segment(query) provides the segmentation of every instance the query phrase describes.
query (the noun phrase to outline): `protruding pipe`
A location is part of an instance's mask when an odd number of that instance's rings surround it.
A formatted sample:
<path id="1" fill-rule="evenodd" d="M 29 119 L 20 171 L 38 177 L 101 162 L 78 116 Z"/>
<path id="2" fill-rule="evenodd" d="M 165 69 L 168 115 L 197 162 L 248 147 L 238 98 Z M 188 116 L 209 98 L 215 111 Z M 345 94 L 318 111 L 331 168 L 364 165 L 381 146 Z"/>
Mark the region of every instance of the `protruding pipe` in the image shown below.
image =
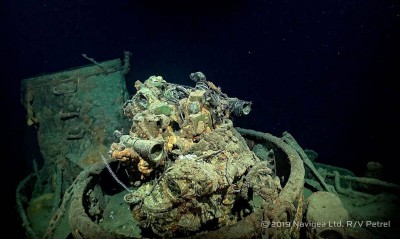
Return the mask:
<path id="1" fill-rule="evenodd" d="M 241 100 L 237 98 L 229 98 L 229 106 L 234 115 L 240 116 L 243 115 L 247 115 L 251 112 L 251 108 L 252 102 L 248 101 Z"/>
<path id="2" fill-rule="evenodd" d="M 203 73 L 199 71 L 200 72 L 191 73 L 190 75 L 190 79 L 197 83 L 197 82 L 206 81 L 206 77 Z"/>
<path id="3" fill-rule="evenodd" d="M 165 154 L 163 142 L 152 140 L 143 140 L 139 138 L 135 138 L 131 137 L 128 135 L 124 135 L 120 137 L 120 143 L 124 144 L 126 147 L 130 147 L 134 149 L 138 154 L 150 164 L 158 166 L 157 165 L 165 158 L 166 154 Z"/>

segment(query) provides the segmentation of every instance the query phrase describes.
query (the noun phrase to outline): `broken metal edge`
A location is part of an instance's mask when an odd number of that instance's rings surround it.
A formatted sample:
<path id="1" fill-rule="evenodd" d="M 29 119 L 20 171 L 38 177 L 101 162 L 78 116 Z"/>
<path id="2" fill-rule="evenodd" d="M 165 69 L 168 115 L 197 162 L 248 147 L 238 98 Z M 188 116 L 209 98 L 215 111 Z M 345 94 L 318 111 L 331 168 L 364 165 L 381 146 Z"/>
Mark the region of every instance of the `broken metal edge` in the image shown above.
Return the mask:
<path id="1" fill-rule="evenodd" d="M 105 73 L 94 64 L 90 64 L 88 65 L 76 67 L 58 72 L 51 73 L 47 73 L 34 77 L 27 78 L 22 80 L 21 84 L 21 88 L 23 89 L 32 84 L 36 86 L 45 85 L 49 84 L 49 79 L 59 79 L 62 81 L 68 78 L 64 78 L 65 75 L 72 76 L 78 75 L 87 76 Z M 109 71 L 116 70 L 121 70 L 122 64 L 120 59 L 116 59 L 112 60 L 105 61 L 100 63 L 103 68 Z M 53 82 L 56 83 L 56 81 Z"/>

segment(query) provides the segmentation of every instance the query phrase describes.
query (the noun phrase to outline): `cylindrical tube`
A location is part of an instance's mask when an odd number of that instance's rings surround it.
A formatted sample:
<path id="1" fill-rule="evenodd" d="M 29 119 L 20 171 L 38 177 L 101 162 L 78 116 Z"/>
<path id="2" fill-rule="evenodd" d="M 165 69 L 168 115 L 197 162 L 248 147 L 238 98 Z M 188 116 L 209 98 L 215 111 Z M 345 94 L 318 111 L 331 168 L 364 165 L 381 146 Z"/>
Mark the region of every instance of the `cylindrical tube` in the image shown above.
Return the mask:
<path id="1" fill-rule="evenodd" d="M 201 72 L 194 72 L 196 73 L 191 73 L 190 75 L 190 79 L 197 83 L 197 82 L 206 81 L 206 76 Z"/>
<path id="2" fill-rule="evenodd" d="M 233 114 L 238 115 L 236 116 L 247 115 L 250 113 L 251 109 L 252 102 L 248 101 L 241 100 L 236 98 L 229 98 L 229 106 Z"/>
<path id="3" fill-rule="evenodd" d="M 134 149 L 140 156 L 150 164 L 155 165 L 157 165 L 165 158 L 166 154 L 165 154 L 163 142 L 152 140 L 144 140 L 137 138 L 130 137 L 129 135 L 124 135 L 120 137 L 120 143 L 123 143 L 126 147 L 130 147 Z"/>

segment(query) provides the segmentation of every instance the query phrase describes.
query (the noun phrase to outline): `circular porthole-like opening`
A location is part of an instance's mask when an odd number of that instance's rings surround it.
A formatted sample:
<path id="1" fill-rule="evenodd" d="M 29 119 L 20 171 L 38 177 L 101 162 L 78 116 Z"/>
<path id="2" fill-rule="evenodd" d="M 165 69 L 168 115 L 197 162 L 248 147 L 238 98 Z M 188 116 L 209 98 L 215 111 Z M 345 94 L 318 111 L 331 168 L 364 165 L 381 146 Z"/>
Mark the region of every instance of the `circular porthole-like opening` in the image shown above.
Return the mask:
<path id="1" fill-rule="evenodd" d="M 153 161 L 158 161 L 162 159 L 162 157 L 159 157 L 164 153 L 163 149 L 163 145 L 161 144 L 156 144 L 150 148 L 149 154 L 149 158 Z"/>

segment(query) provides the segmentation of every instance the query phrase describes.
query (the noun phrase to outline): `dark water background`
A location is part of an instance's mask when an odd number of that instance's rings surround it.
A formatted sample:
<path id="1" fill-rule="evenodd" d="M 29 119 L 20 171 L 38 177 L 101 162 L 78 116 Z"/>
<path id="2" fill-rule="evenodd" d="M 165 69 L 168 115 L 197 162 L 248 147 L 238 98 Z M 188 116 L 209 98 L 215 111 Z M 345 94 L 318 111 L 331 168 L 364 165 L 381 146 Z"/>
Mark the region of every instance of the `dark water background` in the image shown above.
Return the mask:
<path id="1" fill-rule="evenodd" d="M 121 58 L 124 49 L 133 52 L 132 62 L 133 68 L 127 77 L 127 84 L 132 91 L 134 81 L 147 79 L 151 75 L 162 75 L 167 81 L 191 85 L 188 75 L 192 72 L 201 70 L 228 95 L 255 102 L 250 116 L 236 119 L 235 125 L 272 133 L 278 136 L 284 131 L 289 131 L 304 148 L 311 148 L 319 153 L 319 162 L 345 167 L 359 174 L 363 172 L 368 161 L 378 161 L 383 164 L 388 179 L 399 181 L 398 172 L 394 162 L 400 160 L 397 141 L 399 128 L 399 88 L 394 85 L 400 80 L 400 1 L 353 0 L 259 1 L 233 1 L 140 1 L 126 0 L 104 1 L 39 1 L 6 0 L 0 2 L 1 40 L 1 81 L 3 113 L 7 122 L 3 127 L 3 137 L 8 143 L 3 153 L 3 170 L 12 174 L 5 177 L 5 195 L 10 195 L 10 201 L 6 206 L 10 219 L 15 219 L 13 199 L 17 183 L 31 170 L 32 151 L 35 147 L 33 140 L 27 137 L 25 122 L 25 111 L 19 101 L 19 80 L 40 74 L 54 72 L 88 64 L 81 54 L 85 53 L 99 61 Z"/>

